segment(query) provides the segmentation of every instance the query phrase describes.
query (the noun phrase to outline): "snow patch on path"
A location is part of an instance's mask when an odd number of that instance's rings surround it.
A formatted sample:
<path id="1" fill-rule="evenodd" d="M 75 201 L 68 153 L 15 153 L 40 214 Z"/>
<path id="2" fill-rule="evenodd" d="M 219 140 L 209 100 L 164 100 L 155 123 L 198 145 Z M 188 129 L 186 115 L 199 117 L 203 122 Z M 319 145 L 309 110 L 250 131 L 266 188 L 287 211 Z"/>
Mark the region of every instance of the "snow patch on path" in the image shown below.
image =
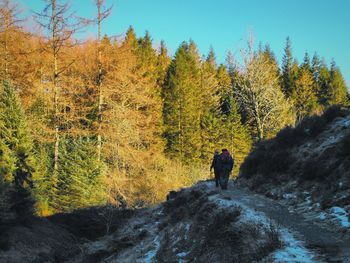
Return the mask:
<path id="1" fill-rule="evenodd" d="M 281 240 L 284 244 L 284 248 L 276 251 L 271 254 L 269 258 L 270 258 L 275 262 L 299 262 L 303 263 L 314 262 L 319 262 L 314 259 L 318 256 L 315 253 L 305 248 L 304 242 L 299 240 L 295 238 L 295 234 L 286 228 L 280 227 L 279 225 L 278 229 L 280 236 Z M 220 206 L 226 209 L 230 207 L 240 206 L 242 209 L 242 213 L 240 217 L 240 222 L 254 222 L 267 228 L 268 228 L 273 224 L 277 225 L 262 212 L 255 211 L 255 210 L 248 207 L 242 203 L 236 200 L 229 200 L 223 199 L 218 195 L 209 196 L 209 200 L 214 202 Z"/>
<path id="2" fill-rule="evenodd" d="M 160 241 L 159 236 L 156 236 L 156 237 L 153 242 L 154 247 L 155 248 L 147 252 L 147 255 L 146 253 L 145 258 L 139 263 L 143 262 L 141 263 L 151 263 L 155 261 L 153 260 L 157 253 L 160 247 Z"/>
<path id="3" fill-rule="evenodd" d="M 315 262 L 314 257 L 315 259 L 315 255 L 311 252 L 305 248 L 302 242 L 295 239 L 291 232 L 286 229 L 281 229 L 280 231 L 281 239 L 285 246 L 284 248 L 276 251 L 272 254 L 272 257 L 275 262 L 289 262 L 298 262 L 302 263 Z"/>
<path id="4" fill-rule="evenodd" d="M 339 221 L 342 227 L 345 228 L 350 228 L 349 216 L 346 211 L 343 208 L 335 206 L 330 209 L 330 215 L 334 218 L 333 220 Z"/>

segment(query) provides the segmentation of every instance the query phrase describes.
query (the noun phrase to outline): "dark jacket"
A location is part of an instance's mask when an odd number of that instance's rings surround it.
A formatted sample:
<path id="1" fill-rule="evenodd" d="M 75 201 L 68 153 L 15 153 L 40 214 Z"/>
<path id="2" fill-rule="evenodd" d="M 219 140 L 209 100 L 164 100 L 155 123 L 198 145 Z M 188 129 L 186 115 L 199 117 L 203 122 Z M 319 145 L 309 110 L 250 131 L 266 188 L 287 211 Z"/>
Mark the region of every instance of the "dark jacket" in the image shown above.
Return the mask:
<path id="1" fill-rule="evenodd" d="M 216 153 L 218 154 L 214 154 L 214 155 L 210 169 L 210 170 L 214 168 L 215 172 L 216 171 L 220 169 L 220 154 Z"/>
<path id="2" fill-rule="evenodd" d="M 234 163 L 234 161 L 232 157 L 228 151 L 226 151 L 220 154 L 220 158 L 221 168 L 227 170 L 232 171 Z"/>

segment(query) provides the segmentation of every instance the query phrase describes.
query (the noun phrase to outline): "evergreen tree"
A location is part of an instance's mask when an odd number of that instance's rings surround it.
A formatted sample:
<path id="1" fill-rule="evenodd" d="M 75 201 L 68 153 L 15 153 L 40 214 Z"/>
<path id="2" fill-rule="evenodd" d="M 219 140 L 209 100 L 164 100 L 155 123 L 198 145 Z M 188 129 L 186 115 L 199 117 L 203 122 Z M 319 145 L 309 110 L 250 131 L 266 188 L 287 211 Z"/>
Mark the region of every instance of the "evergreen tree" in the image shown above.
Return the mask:
<path id="1" fill-rule="evenodd" d="M 301 66 L 301 68 L 302 68 L 308 71 L 312 72 L 312 68 L 311 66 L 309 54 L 306 52 L 304 56 L 303 62 Z"/>
<path id="2" fill-rule="evenodd" d="M 197 52 L 195 44 L 192 42 L 188 44 L 184 42 L 177 51 L 173 60 L 170 65 L 163 91 L 163 99 L 164 103 L 163 110 L 163 116 L 165 127 L 165 137 L 167 141 L 167 146 L 166 150 L 169 155 L 173 157 L 179 157 L 182 161 L 187 162 L 198 159 L 200 155 L 200 117 L 201 113 L 200 94 L 201 75 L 200 73 L 199 56 Z"/>
<path id="3" fill-rule="evenodd" d="M 225 66 L 219 65 L 217 72 L 217 77 L 219 89 L 220 105 L 220 126 L 218 127 L 219 137 L 215 138 L 217 147 L 228 148 L 235 160 L 235 166 L 233 172 L 233 176 L 237 175 L 241 164 L 249 152 L 252 144 L 252 139 L 246 126 L 242 124 L 241 116 L 232 85 L 230 76 Z"/>
<path id="4" fill-rule="evenodd" d="M 133 27 L 131 26 L 130 26 L 127 31 L 125 37 L 123 44 L 129 47 L 135 51 L 138 45 L 138 41 Z"/>
<path id="5" fill-rule="evenodd" d="M 348 97 L 348 89 L 345 81 L 340 71 L 339 67 L 337 67 L 334 60 L 331 62 L 330 75 L 330 79 L 329 88 L 327 96 L 328 101 L 327 103 L 328 105 L 339 104 L 347 104 L 348 102 L 347 95 Z"/>
<path id="6" fill-rule="evenodd" d="M 290 38 L 288 37 L 287 36 L 286 45 L 284 51 L 285 52 L 282 61 L 282 89 L 286 97 L 290 96 L 294 87 L 294 83 L 297 73 L 295 69 L 295 64 L 296 64 L 293 58 L 291 44 Z"/>
<path id="7" fill-rule="evenodd" d="M 213 66 L 215 69 L 216 67 L 216 57 L 215 52 L 212 46 L 211 46 L 207 57 L 206 60 L 206 62 Z"/>
<path id="8" fill-rule="evenodd" d="M 264 48 L 258 53 L 259 55 L 260 56 L 269 63 L 275 72 L 275 77 L 276 75 L 279 79 L 280 77 L 280 71 L 277 59 L 276 58 L 269 45 L 267 43 Z M 293 62 L 291 72 L 294 72 L 294 64 Z"/>
<path id="9" fill-rule="evenodd" d="M 166 76 L 167 70 L 171 61 L 168 55 L 168 52 L 165 44 L 164 41 L 161 41 L 160 46 L 159 53 L 157 59 L 157 72 L 158 78 L 157 83 L 159 87 L 162 87 L 164 83 Z"/>
<path id="10" fill-rule="evenodd" d="M 319 64 L 319 68 L 318 75 L 319 73 L 318 79 L 318 83 L 319 89 L 318 96 L 319 102 L 324 108 L 328 106 L 329 106 L 329 96 L 330 78 L 331 78 L 329 70 L 324 60 L 322 60 Z"/>
<path id="11" fill-rule="evenodd" d="M 230 50 L 227 54 L 226 59 L 227 70 L 228 70 L 229 74 L 233 80 L 235 76 L 237 71 L 234 56 Z"/>
<path id="12" fill-rule="evenodd" d="M 317 54 L 318 53 L 315 53 L 312 59 L 311 66 L 311 73 L 313 77 L 313 82 L 314 84 L 313 89 L 316 94 L 318 99 L 318 103 L 320 103 L 319 94 L 320 96 L 320 87 L 319 83 L 320 69 L 320 60 Z"/>
<path id="13" fill-rule="evenodd" d="M 161 114 L 162 110 L 162 105 L 160 93 L 161 88 L 157 86 L 158 76 L 158 58 L 155 50 L 153 49 L 151 37 L 148 31 L 147 31 L 144 37 L 139 39 L 137 51 L 136 55 L 137 59 L 136 64 L 135 77 L 134 82 L 139 89 L 135 95 L 138 96 L 136 103 L 136 108 L 141 117 L 138 122 L 141 132 L 142 148 L 149 150 L 153 152 L 162 151 L 164 146 L 161 138 L 162 122 L 162 118 Z"/>
<path id="14" fill-rule="evenodd" d="M 238 110 L 238 106 L 234 98 L 232 97 L 229 104 L 229 109 L 226 113 L 222 114 L 222 122 L 219 128 L 220 132 L 220 137 L 216 139 L 218 144 L 222 147 L 228 148 L 234 158 L 235 162 L 235 166 L 233 172 L 233 176 L 237 176 L 240 166 L 243 162 L 245 158 L 249 153 L 252 145 L 252 139 L 246 126 L 243 125 L 241 121 L 241 117 Z"/>
<path id="15" fill-rule="evenodd" d="M 320 69 L 320 60 L 317 54 L 318 53 L 315 53 L 312 59 L 311 71 L 313 76 L 314 82 L 318 83 L 317 82 L 319 81 Z"/>
<path id="16" fill-rule="evenodd" d="M 13 190 L 13 185 L 11 185 L 13 172 L 15 171 L 16 165 L 16 160 L 14 156 L 12 151 L 7 146 L 3 139 L 0 139 L 0 225 L 5 222 L 11 219 L 11 210 L 10 212 L 11 205 L 10 194 Z"/>
<path id="17" fill-rule="evenodd" d="M 316 113 L 319 107 L 317 98 L 317 94 L 314 89 L 314 82 L 313 77 L 311 73 L 307 67 L 302 66 L 299 71 L 298 79 L 295 82 L 295 88 L 291 95 L 296 112 L 297 122 L 300 122 L 304 117 L 312 115 Z"/>
<path id="18" fill-rule="evenodd" d="M 227 69 L 224 65 L 222 65 L 222 64 L 218 67 L 216 76 L 218 83 L 218 94 L 220 101 L 220 109 L 221 113 L 227 114 L 229 112 L 230 108 L 230 103 L 231 99 L 234 95 L 233 93 L 233 89 L 231 81 L 231 78 Z"/>
<path id="19" fill-rule="evenodd" d="M 272 64 L 276 65 L 278 68 L 278 63 L 276 57 L 274 53 L 271 49 L 269 45 L 270 44 L 266 44 L 263 50 L 262 48 L 261 51 L 259 53 L 263 56 L 264 56 L 267 61 Z"/>
<path id="20" fill-rule="evenodd" d="M 202 64 L 201 73 L 201 84 L 200 93 L 201 109 L 200 123 L 201 127 L 201 158 L 204 160 L 210 160 L 212 153 L 215 148 L 215 139 L 218 132 L 220 126 L 219 105 L 218 86 L 216 66 L 216 62 L 215 53 L 211 47 L 209 53 L 206 59 Z"/>
<path id="21" fill-rule="evenodd" d="M 155 78 L 157 78 L 156 71 L 157 61 L 157 57 L 156 52 L 154 49 L 153 50 L 151 37 L 148 31 L 146 31 L 146 33 L 144 37 L 139 39 L 138 42 L 138 51 L 139 69 L 142 71 L 143 77 L 147 77 L 151 78 L 152 81 L 155 81 Z"/>
<path id="22" fill-rule="evenodd" d="M 29 214 L 33 213 L 33 200 L 31 194 L 33 186 L 33 180 L 35 180 L 35 162 L 32 150 L 33 144 L 27 124 L 24 116 L 24 112 L 20 104 L 14 89 L 8 82 L 3 82 L 3 88 L 0 93 L 0 138 L 4 152 L 8 156 L 5 158 L 15 160 L 15 166 L 12 172 L 12 178 L 6 180 L 14 186 L 14 191 L 11 197 L 11 204 L 13 208 L 19 216 L 26 216 Z M 5 146 L 6 145 L 11 152 L 11 159 Z"/>
<path id="23" fill-rule="evenodd" d="M 62 164 L 59 169 L 59 173 L 57 187 L 57 196 L 54 205 L 57 211 L 65 212 L 80 208 L 93 206 L 101 204 L 106 198 L 103 186 L 103 182 L 105 170 L 104 166 L 97 160 L 94 142 L 89 140 L 80 138 L 81 139 L 66 139 L 64 145 L 62 145 Z"/>

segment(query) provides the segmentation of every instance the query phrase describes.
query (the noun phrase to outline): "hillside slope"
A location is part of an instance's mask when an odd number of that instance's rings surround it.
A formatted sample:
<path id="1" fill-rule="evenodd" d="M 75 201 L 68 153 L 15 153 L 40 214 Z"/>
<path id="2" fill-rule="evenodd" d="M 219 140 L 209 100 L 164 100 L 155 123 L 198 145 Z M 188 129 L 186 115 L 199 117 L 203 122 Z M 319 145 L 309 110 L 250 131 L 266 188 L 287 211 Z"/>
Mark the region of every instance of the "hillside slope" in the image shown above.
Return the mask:
<path id="1" fill-rule="evenodd" d="M 237 181 L 237 185 L 267 196 L 289 207 L 290 211 L 301 213 L 310 220 L 319 219 L 341 232 L 350 232 L 349 216 L 350 212 L 350 113 L 348 109 L 332 108 L 322 116 L 316 116 L 305 120 L 295 128 L 287 128 L 279 133 L 276 138 L 265 142 L 256 147 L 248 157 L 242 167 Z"/>

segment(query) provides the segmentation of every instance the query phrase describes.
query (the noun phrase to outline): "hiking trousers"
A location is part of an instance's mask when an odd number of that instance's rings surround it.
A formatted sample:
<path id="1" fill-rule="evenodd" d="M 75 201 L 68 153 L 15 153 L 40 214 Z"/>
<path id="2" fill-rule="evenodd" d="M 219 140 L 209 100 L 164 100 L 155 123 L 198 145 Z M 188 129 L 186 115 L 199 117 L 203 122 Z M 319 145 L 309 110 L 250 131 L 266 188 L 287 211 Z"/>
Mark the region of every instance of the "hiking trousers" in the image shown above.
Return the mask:
<path id="1" fill-rule="evenodd" d="M 215 180 L 216 186 L 217 188 L 219 186 L 220 174 L 220 173 L 219 169 L 214 169 Z"/>
<path id="2" fill-rule="evenodd" d="M 228 169 L 222 169 L 220 173 L 220 185 L 223 190 L 226 190 L 227 188 L 229 178 L 230 174 L 231 171 Z"/>

